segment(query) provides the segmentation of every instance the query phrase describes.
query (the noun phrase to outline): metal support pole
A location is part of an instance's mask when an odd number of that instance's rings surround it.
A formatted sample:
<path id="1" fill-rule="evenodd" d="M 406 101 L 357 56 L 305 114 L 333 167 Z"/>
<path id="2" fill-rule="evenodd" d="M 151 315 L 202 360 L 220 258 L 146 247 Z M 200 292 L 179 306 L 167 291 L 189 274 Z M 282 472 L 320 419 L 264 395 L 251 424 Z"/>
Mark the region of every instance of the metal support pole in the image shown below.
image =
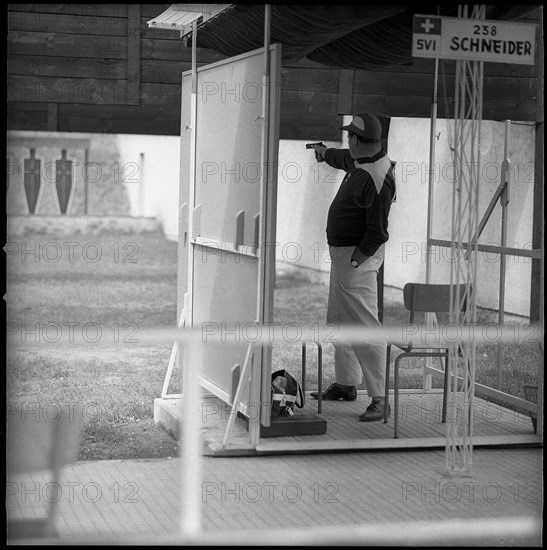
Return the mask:
<path id="1" fill-rule="evenodd" d="M 257 294 L 257 308 L 256 319 L 257 323 L 263 323 L 267 306 L 265 292 L 266 272 L 269 267 L 269 258 L 266 243 L 266 230 L 268 221 L 265 208 L 268 194 L 270 174 L 270 169 L 268 165 L 269 137 L 270 126 L 269 122 L 270 102 L 270 34 L 271 6 L 266 3 L 264 14 L 264 61 L 262 115 L 261 113 L 262 127 L 261 170 L 262 175 L 260 191 L 260 209 L 259 248 L 259 270 Z M 269 363 L 268 359 L 271 355 L 271 346 L 261 346 L 260 355 L 258 361 L 253 361 L 252 366 L 255 379 L 252 386 L 253 392 L 251 401 L 258 405 L 258 413 L 254 421 L 257 425 L 256 429 L 250 430 L 253 419 L 249 418 L 249 426 L 250 442 L 255 445 L 259 443 L 260 423 L 268 427 L 270 421 L 269 412 L 262 405 L 262 387 L 265 382 L 263 370 L 265 364 Z"/>
<path id="2" fill-rule="evenodd" d="M 504 159 L 502 167 L 502 183 L 505 183 L 500 198 L 502 212 L 501 221 L 501 247 L 507 246 L 507 208 L 509 200 L 509 166 L 510 162 L 509 157 L 509 146 L 511 121 L 505 120 L 505 127 Z M 500 325 L 504 325 L 505 293 L 506 267 L 506 253 L 500 251 L 500 269 L 498 319 Z M 497 353 L 497 389 L 501 390 L 503 381 L 504 345 L 499 341 Z"/>
<path id="3" fill-rule="evenodd" d="M 181 442 L 181 488 L 182 496 L 181 503 L 180 528 L 183 536 L 194 537 L 199 537 L 201 529 L 201 511 L 202 493 L 201 467 L 202 453 L 201 432 L 200 428 L 202 407 L 201 398 L 201 389 L 198 379 L 200 368 L 200 363 L 191 360 L 186 362 L 183 374 L 184 395 L 182 400 L 183 418 L 180 442 Z M 195 339 L 184 344 L 189 358 L 200 354 L 191 353 L 195 346 L 205 345 Z"/>
<path id="4" fill-rule="evenodd" d="M 439 58 L 435 58 L 434 83 L 433 95 L 431 108 L 430 137 L 429 171 L 428 192 L 427 228 L 426 233 L 426 284 L 431 283 L 431 258 L 432 246 L 430 243 L 432 232 L 434 196 L 435 160 L 437 109 Z M 432 374 L 427 374 L 424 369 L 422 384 L 423 390 L 430 390 L 432 385 Z M 427 313 L 425 319 L 427 326 L 432 326 L 435 314 Z M 432 360 L 428 357 L 425 364 L 427 368 L 431 367 Z"/>
<path id="5" fill-rule="evenodd" d="M 428 194 L 427 234 L 426 235 L 426 282 L 428 285 L 431 281 L 431 263 L 430 259 L 431 249 L 430 240 L 432 232 L 432 223 L 434 199 L 434 188 L 436 132 L 437 110 L 438 80 L 439 59 L 435 58 L 434 84 L 434 88 L 431 109 L 430 136 L 429 171 Z"/>
<path id="6" fill-rule="evenodd" d="M 538 60 L 537 117 L 535 155 L 534 210 L 534 224 L 533 242 L 538 243 L 541 251 L 540 262 L 532 262 L 532 298 L 539 296 L 539 306 L 534 301 L 531 305 L 530 314 L 530 323 L 537 320 L 541 333 L 540 354 L 538 354 L 537 372 L 538 380 L 538 403 L 537 434 L 543 439 L 544 370 L 544 205 L 544 148 L 544 98 L 543 94 L 544 86 L 544 57 L 543 6 L 541 6 L 538 33 Z M 534 287 L 536 283 L 539 288 L 537 292 Z"/>
<path id="7" fill-rule="evenodd" d="M 84 180 L 84 195 L 85 193 L 84 202 L 84 214 L 87 215 L 89 214 L 89 198 L 88 193 L 89 195 L 88 182 L 88 171 L 89 155 L 89 151 L 86 147 L 85 151 L 84 164 L 83 176 Z"/>
<path id="8" fill-rule="evenodd" d="M 186 326 L 192 327 L 193 323 L 193 286 L 194 264 L 194 251 L 193 247 L 194 229 L 195 187 L 196 159 L 196 135 L 197 113 L 197 23 L 193 21 L 192 30 L 192 75 L 191 98 L 191 114 L 190 159 L 189 166 L 190 176 L 189 180 L 188 221 L 189 238 L 188 255 L 188 292 L 191 299 L 188 304 L 188 310 L 186 313 Z"/>
<path id="9" fill-rule="evenodd" d="M 183 397 L 182 401 L 184 422 L 182 426 L 181 465 L 182 502 L 180 520 L 180 528 L 183 535 L 190 537 L 198 537 L 201 530 L 201 432 L 200 428 L 201 412 L 201 390 L 198 380 L 201 365 L 191 360 L 184 363 L 183 374 Z M 197 97 L 197 67 L 196 63 L 197 41 L 197 22 L 194 20 L 192 27 L 192 118 L 191 157 L 190 202 L 191 208 L 189 209 L 190 227 L 192 227 L 194 192 L 196 119 Z M 193 284 L 193 252 L 190 243 L 189 266 L 189 282 Z M 187 343 L 187 357 L 200 356 L 191 352 L 193 346 L 204 344 L 192 342 L 192 344 Z M 191 327 L 192 309 L 191 304 L 188 313 Z"/>
<path id="10" fill-rule="evenodd" d="M 138 215 L 144 218 L 145 214 L 145 155 L 142 151 L 140 154 L 140 174 L 138 186 Z"/>

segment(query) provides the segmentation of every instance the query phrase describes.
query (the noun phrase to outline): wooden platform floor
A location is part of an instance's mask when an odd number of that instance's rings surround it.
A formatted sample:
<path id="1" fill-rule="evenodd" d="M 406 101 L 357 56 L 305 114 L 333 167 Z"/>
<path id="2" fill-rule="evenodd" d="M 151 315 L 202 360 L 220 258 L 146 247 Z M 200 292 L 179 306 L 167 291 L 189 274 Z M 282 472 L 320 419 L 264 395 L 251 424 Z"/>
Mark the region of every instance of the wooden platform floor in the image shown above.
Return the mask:
<path id="1" fill-rule="evenodd" d="M 394 440 L 393 421 L 393 397 L 391 396 L 392 413 L 387 425 L 383 421 L 370 423 L 361 422 L 357 419 L 371 401 L 364 392 L 360 392 L 355 402 L 323 401 L 322 416 L 327 422 L 327 432 L 321 435 L 303 435 L 260 438 L 258 445 L 250 445 L 246 419 L 236 417 L 226 444 L 223 444 L 230 414 L 230 407 L 214 396 L 205 393 L 202 405 L 202 426 L 205 454 L 228 456 L 232 455 L 321 452 L 352 450 L 376 450 L 422 448 L 443 448 L 446 440 L 446 424 L 441 422 L 442 404 L 442 392 L 438 390 L 428 391 L 409 390 L 400 393 L 399 424 L 399 438 Z M 535 435 L 530 417 L 476 397 L 473 408 L 473 439 L 475 445 L 541 445 L 541 438 Z M 181 399 L 164 399 L 155 401 L 156 419 L 174 433 L 179 429 L 181 421 Z M 296 415 L 317 416 L 318 402 L 306 396 L 305 408 L 297 410 Z M 464 412 L 457 409 L 458 418 Z"/>

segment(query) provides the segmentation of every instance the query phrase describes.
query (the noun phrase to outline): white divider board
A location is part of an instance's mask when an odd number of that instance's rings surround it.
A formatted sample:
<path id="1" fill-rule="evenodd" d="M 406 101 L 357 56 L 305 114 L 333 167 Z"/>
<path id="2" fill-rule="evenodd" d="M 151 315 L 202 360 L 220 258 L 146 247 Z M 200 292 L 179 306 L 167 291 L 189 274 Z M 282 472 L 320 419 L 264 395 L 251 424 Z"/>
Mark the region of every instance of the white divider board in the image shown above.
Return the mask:
<path id="1" fill-rule="evenodd" d="M 248 323 L 254 323 L 256 315 L 256 307 L 258 275 L 257 263 L 244 262 L 238 253 L 226 253 L 196 245 L 194 245 L 194 327 L 202 327 L 202 341 L 206 345 L 196 346 L 191 360 L 201 363 L 202 377 L 220 390 L 216 394 L 227 401 L 232 390 L 232 377 L 231 368 L 235 363 L 243 367 L 249 338 L 254 338 L 255 332 L 249 329 Z M 216 343 L 220 334 L 221 343 Z M 245 402 L 247 397 L 244 391 Z"/>
<path id="2" fill-rule="evenodd" d="M 190 78 L 183 78 L 181 92 L 181 135 L 179 169 L 179 219 L 178 242 L 177 287 L 177 323 L 180 318 L 184 304 L 184 297 L 188 290 L 188 252 L 189 230 L 188 224 L 189 218 L 189 194 L 191 173 L 190 172 L 190 160 L 192 135 L 191 126 L 191 99 L 192 83 Z"/>
<path id="3" fill-rule="evenodd" d="M 181 152 L 181 181 L 180 206 L 188 199 L 188 251 L 179 238 L 179 285 L 184 286 L 189 280 L 189 316 L 193 327 L 202 329 L 204 344 L 209 333 L 226 334 L 225 344 L 207 344 L 183 357 L 183 369 L 185 361 L 198 361 L 205 387 L 227 402 L 234 393 L 232 369 L 236 363 L 243 368 L 249 340 L 254 333 L 245 329 L 251 322 L 272 322 L 275 263 L 275 255 L 263 244 L 275 242 L 275 211 L 277 172 L 276 167 L 266 180 L 262 176 L 262 104 L 264 61 L 263 48 L 242 55 L 197 69 L 197 87 L 195 145 L 195 170 L 192 178 L 190 171 L 192 148 L 191 116 L 190 112 L 192 75 L 191 71 L 183 73 L 182 89 Z M 266 166 L 277 167 L 279 124 L 279 98 L 277 89 L 280 81 L 280 47 L 274 44 L 270 49 L 270 60 L 269 145 Z M 266 353 L 257 359 L 260 363 L 262 396 L 269 395 L 271 354 Z M 256 237 L 255 218 L 257 214 L 266 221 L 258 253 L 254 256 L 254 245 Z M 236 221 L 242 210 L 244 217 L 243 245 L 236 248 Z M 179 313 L 182 307 L 183 292 L 178 292 Z M 247 401 L 248 393 L 243 391 L 243 402 Z"/>
<path id="4" fill-rule="evenodd" d="M 260 211 L 261 151 L 263 122 L 261 118 L 262 112 L 262 94 L 263 54 L 256 55 L 204 70 L 198 71 L 197 144 L 196 153 L 196 204 L 202 204 L 201 221 L 201 236 L 232 244 L 235 240 L 236 216 L 242 209 L 245 213 L 245 244 L 254 240 L 253 216 Z"/>

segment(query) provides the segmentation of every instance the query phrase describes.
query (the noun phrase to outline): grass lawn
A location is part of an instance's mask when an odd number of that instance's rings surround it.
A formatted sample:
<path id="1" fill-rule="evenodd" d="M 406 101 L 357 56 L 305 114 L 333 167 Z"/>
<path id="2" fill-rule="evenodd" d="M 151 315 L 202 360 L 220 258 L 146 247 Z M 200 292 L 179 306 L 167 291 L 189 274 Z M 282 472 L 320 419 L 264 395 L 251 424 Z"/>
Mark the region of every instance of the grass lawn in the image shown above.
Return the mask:
<path id="1" fill-rule="evenodd" d="M 17 336 L 7 353 L 8 414 L 29 414 L 37 406 L 79 405 L 84 407 L 84 430 L 79 460 L 94 459 L 147 458 L 177 456 L 177 442 L 153 421 L 153 399 L 160 395 L 171 351 L 170 345 L 145 346 L 130 342 L 142 327 L 174 327 L 176 323 L 176 291 L 177 245 L 157 233 L 131 235 L 103 233 L 99 235 L 31 235 L 17 241 L 17 251 L 7 256 L 7 313 L 8 331 Z M 300 323 L 303 327 L 325 322 L 327 287 L 290 276 L 277 278 L 275 297 L 275 320 L 281 323 Z M 505 347 L 503 390 L 524 398 L 523 385 L 537 382 L 538 345 L 520 344 Z M 298 377 L 300 373 L 300 345 L 274 343 L 272 369 L 285 368 Z M 477 347 L 477 381 L 493 385 L 496 378 L 497 345 Z M 402 387 L 415 388 L 422 386 L 421 359 L 406 363 L 401 373 Z M 407 314 L 400 303 L 385 303 L 384 324 L 393 325 L 409 320 Z M 324 385 L 333 379 L 333 351 L 331 346 L 324 346 Z M 55 340 L 67 341 L 71 330 L 82 332 L 90 342 L 85 345 L 61 345 Z M 307 389 L 315 388 L 314 349 L 309 347 Z M 175 392 L 180 384 L 180 373 L 174 373 L 171 390 Z M 495 321 L 495 314 L 481 311 L 481 321 Z M 38 339 L 40 345 L 28 344 Z"/>

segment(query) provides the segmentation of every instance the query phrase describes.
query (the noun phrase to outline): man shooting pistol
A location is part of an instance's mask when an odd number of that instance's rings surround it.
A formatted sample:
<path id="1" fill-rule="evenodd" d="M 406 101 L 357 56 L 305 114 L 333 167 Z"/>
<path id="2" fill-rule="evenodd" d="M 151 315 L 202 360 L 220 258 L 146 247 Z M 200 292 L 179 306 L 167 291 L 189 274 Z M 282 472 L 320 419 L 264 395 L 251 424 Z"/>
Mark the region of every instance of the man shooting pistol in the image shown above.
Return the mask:
<path id="1" fill-rule="evenodd" d="M 331 261 L 330 281 L 326 323 L 355 325 L 374 328 L 382 326 L 378 318 L 377 273 L 384 260 L 385 244 L 388 240 L 388 216 L 396 191 L 394 165 L 381 146 L 382 129 L 380 122 L 376 117 L 368 113 L 353 116 L 351 123 L 340 128 L 348 132 L 348 149 L 326 148 L 323 143 L 310 143 L 305 147 L 314 149 L 317 162 L 326 162 L 329 166 L 345 171 L 345 176 L 328 210 L 326 231 Z M 356 344 L 334 344 L 335 381 L 322 395 L 322 400 L 357 400 L 357 387 L 364 379 L 368 396 L 371 401 L 367 408 L 359 417 L 359 421 L 368 422 L 380 421 L 391 411 L 384 395 L 386 368 L 386 345 L 373 342 L 364 342 Z M 311 398 L 318 398 L 318 392 L 311 392 Z"/>

